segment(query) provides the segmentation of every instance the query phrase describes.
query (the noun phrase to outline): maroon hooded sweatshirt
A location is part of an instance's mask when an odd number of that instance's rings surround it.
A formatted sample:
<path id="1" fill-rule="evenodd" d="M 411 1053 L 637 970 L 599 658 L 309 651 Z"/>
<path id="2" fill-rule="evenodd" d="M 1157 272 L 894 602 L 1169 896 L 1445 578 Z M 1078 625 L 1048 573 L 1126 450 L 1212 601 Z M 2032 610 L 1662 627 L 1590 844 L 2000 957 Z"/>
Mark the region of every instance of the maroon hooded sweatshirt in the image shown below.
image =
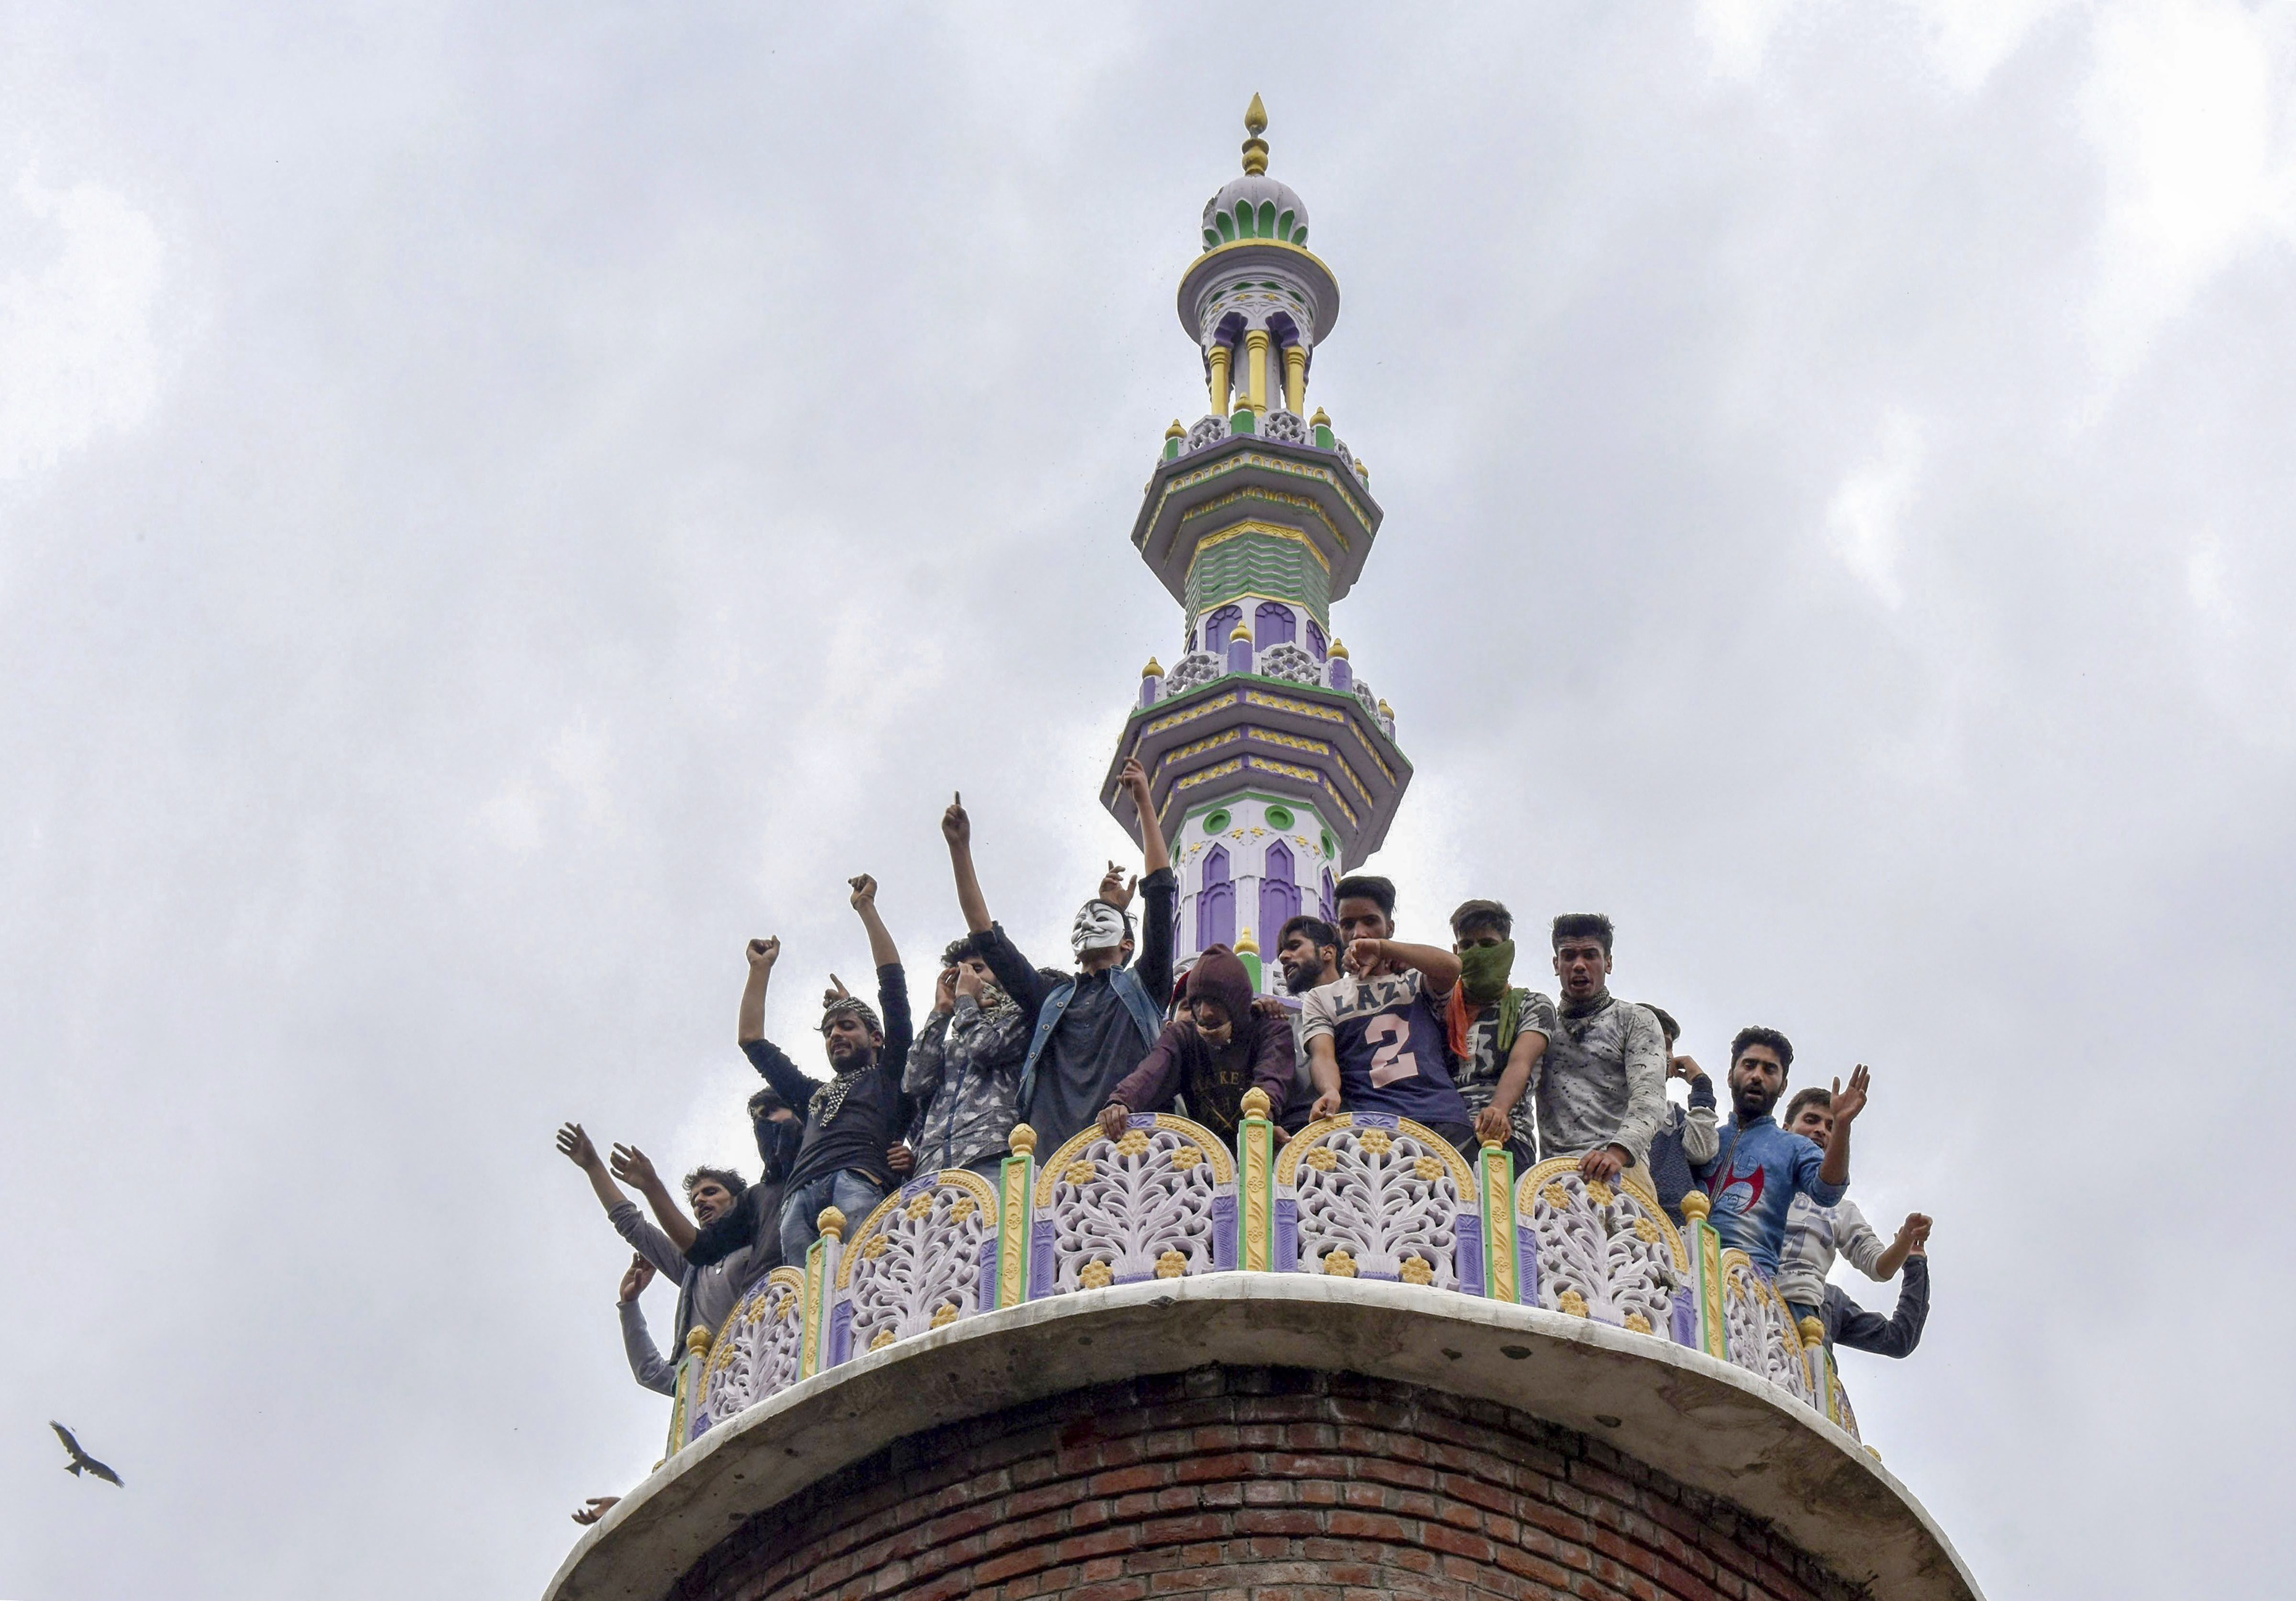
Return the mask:
<path id="1" fill-rule="evenodd" d="M 1139 1066 L 1118 1085 L 1113 1099 L 1135 1113 L 1165 1111 L 1185 1093 L 1190 1116 L 1225 1138 L 1233 1138 L 1240 1122 L 1242 1094 L 1255 1084 L 1269 1096 L 1271 1118 L 1283 1111 L 1294 1073 L 1292 1033 L 1288 1018 L 1265 1019 L 1252 1009 L 1253 990 L 1242 960 L 1223 944 L 1206 948 L 1186 976 L 1184 1003 L 1201 998 L 1218 1001 L 1226 1009 L 1232 1029 L 1229 1044 L 1215 1051 L 1185 1016 L 1168 1025 Z"/>

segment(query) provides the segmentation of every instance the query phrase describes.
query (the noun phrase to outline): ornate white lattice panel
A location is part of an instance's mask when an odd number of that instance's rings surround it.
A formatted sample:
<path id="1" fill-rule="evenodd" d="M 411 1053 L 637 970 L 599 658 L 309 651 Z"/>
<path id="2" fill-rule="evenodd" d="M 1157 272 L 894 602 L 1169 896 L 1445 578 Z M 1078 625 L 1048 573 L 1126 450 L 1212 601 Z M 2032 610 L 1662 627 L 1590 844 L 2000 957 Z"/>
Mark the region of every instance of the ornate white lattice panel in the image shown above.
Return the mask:
<path id="1" fill-rule="evenodd" d="M 1164 682 L 1164 695 L 1168 698 L 1212 681 L 1226 672 L 1223 658 L 1208 651 L 1193 650 L 1183 656 L 1166 676 Z"/>
<path id="2" fill-rule="evenodd" d="M 798 1376 L 802 1335 L 803 1275 L 793 1268 L 776 1268 L 747 1293 L 719 1329 L 704 1370 L 701 1405 L 695 1409 L 691 1434 L 693 1438 L 793 1384 Z"/>
<path id="3" fill-rule="evenodd" d="M 952 1169 L 914 1179 L 873 1211 L 845 1250 L 839 1265 L 839 1294 L 831 1327 L 833 1360 L 862 1353 L 974 1314 L 980 1307 L 983 1246 L 994 1238 L 996 1206 L 993 1187 L 973 1172 Z"/>
<path id="4" fill-rule="evenodd" d="M 1808 1401 L 1811 1394 L 1808 1368 L 1789 1309 L 1769 1281 L 1759 1273 L 1746 1253 L 1734 1249 L 1722 1252 L 1725 1314 L 1729 1359 L 1734 1364 Z"/>
<path id="5" fill-rule="evenodd" d="M 1262 434 L 1267 439 L 1293 444 L 1306 444 L 1310 441 L 1311 434 L 1307 421 L 1295 413 L 1283 410 L 1269 410 L 1262 420 Z"/>
<path id="6" fill-rule="evenodd" d="M 1192 427 L 1186 434 L 1183 453 L 1191 453 L 1218 443 L 1229 436 L 1230 429 L 1226 418 L 1207 415 Z"/>
<path id="7" fill-rule="evenodd" d="M 1236 1197 L 1234 1157 L 1212 1131 L 1177 1115 L 1136 1115 L 1117 1141 L 1090 1129 L 1066 1142 L 1038 1173 L 1030 1272 L 1033 1295 L 1229 1270 L 1236 1262 Z"/>
<path id="8" fill-rule="evenodd" d="M 1472 1172 L 1448 1143 L 1422 1125 L 1387 1115 L 1348 1114 L 1310 1124 L 1286 1145 L 1278 1159 L 1275 1258 L 1283 1269 L 1481 1291 L 1480 1213 L 1462 1199 L 1476 1194 Z"/>
<path id="9" fill-rule="evenodd" d="M 1653 1196 L 1632 1184 L 1590 1182 L 1580 1176 L 1576 1158 L 1561 1158 L 1537 1165 L 1520 1180 L 1516 1193 L 1518 1228 L 1535 1246 L 1536 1303 L 1543 1307 L 1670 1338 L 1673 1299 L 1687 1276 L 1688 1260 L 1683 1243 Z"/>
<path id="10" fill-rule="evenodd" d="M 1271 646 L 1259 658 L 1259 670 L 1261 674 L 1311 686 L 1319 685 L 1323 682 L 1323 667 L 1311 654 L 1298 645 L 1286 642 Z"/>

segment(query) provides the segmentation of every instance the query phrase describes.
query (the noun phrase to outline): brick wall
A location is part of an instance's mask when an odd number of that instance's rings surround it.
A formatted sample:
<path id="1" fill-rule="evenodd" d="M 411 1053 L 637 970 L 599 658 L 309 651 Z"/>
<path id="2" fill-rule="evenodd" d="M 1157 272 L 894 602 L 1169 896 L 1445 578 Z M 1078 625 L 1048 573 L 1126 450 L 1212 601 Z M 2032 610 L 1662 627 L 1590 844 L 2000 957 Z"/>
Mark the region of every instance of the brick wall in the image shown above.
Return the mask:
<path id="1" fill-rule="evenodd" d="M 682 1579 L 680 1601 L 795 1601 L 795 1597 L 1006 1598 L 1127 1601 L 1171 1595 L 1237 1601 L 1370 1601 L 1383 1596 L 1843 1601 L 1858 1594 L 1750 1516 L 1592 1440 L 1507 1409 L 1349 1375 L 1289 1369 L 1218 1368 L 1078 1392 L 909 1438 L 746 1523 Z"/>

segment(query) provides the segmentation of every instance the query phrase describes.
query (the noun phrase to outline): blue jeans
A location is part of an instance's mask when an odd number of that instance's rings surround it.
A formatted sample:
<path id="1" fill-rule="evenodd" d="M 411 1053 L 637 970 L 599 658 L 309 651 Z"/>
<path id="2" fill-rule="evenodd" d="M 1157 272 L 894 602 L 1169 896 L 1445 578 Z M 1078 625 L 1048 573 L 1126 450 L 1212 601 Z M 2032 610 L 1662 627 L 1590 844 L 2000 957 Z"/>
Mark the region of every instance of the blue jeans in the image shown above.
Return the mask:
<path id="1" fill-rule="evenodd" d="M 783 1264 L 802 1270 L 807 1250 L 818 1236 L 816 1221 L 821 1211 L 833 1204 L 847 1218 L 845 1237 L 849 1239 L 888 1193 L 865 1174 L 850 1169 L 816 1177 L 786 1194 L 779 1224 Z"/>

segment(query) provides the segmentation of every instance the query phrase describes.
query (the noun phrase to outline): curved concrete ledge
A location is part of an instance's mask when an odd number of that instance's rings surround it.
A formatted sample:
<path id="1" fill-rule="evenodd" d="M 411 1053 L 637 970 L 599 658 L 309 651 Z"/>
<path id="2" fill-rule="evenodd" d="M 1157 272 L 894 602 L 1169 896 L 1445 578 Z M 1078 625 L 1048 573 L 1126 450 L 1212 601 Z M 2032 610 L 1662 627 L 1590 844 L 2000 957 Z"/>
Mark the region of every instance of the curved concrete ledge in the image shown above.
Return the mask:
<path id="1" fill-rule="evenodd" d="M 1982 1601 L 1974 1580 L 1922 1505 L 1868 1451 L 1813 1411 L 1735 1368 L 1664 1341 L 1555 1313 L 1414 1287 L 1319 1276 L 1229 1273 L 1137 1284 L 1042 1300 L 965 1319 L 808 1379 L 710 1433 L 660 1466 L 578 1541 L 550 1583 L 545 1601 L 659 1601 L 686 1570 L 742 1522 L 905 1436 L 1076 1389 L 1218 1363 L 1342 1370 L 1502 1404 L 1604 1441 L 1685 1484 L 1736 1503 L 1850 1581 L 1892 1601 Z"/>

